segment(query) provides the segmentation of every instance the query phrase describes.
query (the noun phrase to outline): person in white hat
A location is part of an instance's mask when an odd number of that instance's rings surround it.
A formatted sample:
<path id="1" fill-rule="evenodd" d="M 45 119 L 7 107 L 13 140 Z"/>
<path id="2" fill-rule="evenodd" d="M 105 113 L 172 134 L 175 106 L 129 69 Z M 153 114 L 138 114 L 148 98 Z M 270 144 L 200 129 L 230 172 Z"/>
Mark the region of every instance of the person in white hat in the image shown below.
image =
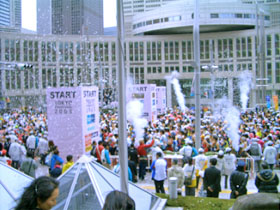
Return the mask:
<path id="1" fill-rule="evenodd" d="M 264 157 L 264 161 L 268 164 L 271 170 L 273 170 L 274 165 L 276 164 L 277 152 L 276 148 L 274 147 L 273 146 L 273 142 L 271 141 L 270 140 L 264 150 L 263 157 Z"/>
<path id="2" fill-rule="evenodd" d="M 224 166 L 225 182 L 225 186 L 223 187 L 228 188 L 228 178 L 231 174 L 236 168 L 236 157 L 235 155 L 231 153 L 231 148 L 227 147 L 229 148 L 226 148 L 226 154 L 224 156 Z"/>
<path id="3" fill-rule="evenodd" d="M 185 164 L 187 159 L 188 158 L 192 156 L 192 152 L 193 150 L 191 144 L 191 140 L 187 138 L 185 140 L 185 146 L 184 146 L 179 150 L 179 154 L 183 155 L 183 164 Z"/>
<path id="4" fill-rule="evenodd" d="M 198 188 L 199 184 L 200 177 L 203 178 L 205 169 L 207 168 L 208 160 L 209 159 L 205 156 L 204 151 L 204 149 L 203 148 L 199 148 L 199 151 L 198 149 L 199 154 L 198 155 L 194 157 L 195 163 L 196 175 L 197 173 L 196 180 L 196 188 Z"/>
<path id="5" fill-rule="evenodd" d="M 157 158 L 156 156 L 158 152 L 162 153 L 162 157 L 164 158 L 164 154 L 161 148 L 160 147 L 161 144 L 160 143 L 158 139 L 155 139 L 155 142 L 151 150 L 152 157 L 152 161 L 156 160 Z"/>
<path id="6" fill-rule="evenodd" d="M 217 161 L 216 168 L 220 170 L 221 171 L 221 175 L 225 174 L 224 173 L 224 154 L 223 150 L 219 150 L 219 151 L 216 157 L 217 159 Z"/>

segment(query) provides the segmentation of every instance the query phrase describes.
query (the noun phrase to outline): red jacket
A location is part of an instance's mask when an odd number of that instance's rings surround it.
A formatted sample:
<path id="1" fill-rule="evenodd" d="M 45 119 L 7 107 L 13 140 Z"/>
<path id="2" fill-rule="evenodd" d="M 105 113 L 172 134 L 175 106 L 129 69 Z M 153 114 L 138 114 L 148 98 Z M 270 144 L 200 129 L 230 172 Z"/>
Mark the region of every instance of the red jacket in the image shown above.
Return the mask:
<path id="1" fill-rule="evenodd" d="M 137 149 L 138 155 L 143 156 L 147 156 L 147 153 L 145 149 L 146 148 L 152 147 L 154 143 L 154 138 L 151 143 L 147 145 L 145 144 L 140 144 L 138 148 Z"/>
<path id="2" fill-rule="evenodd" d="M 104 149 L 103 145 L 98 145 L 96 149 L 96 156 L 99 161 L 101 161 L 101 154 L 103 149 Z"/>

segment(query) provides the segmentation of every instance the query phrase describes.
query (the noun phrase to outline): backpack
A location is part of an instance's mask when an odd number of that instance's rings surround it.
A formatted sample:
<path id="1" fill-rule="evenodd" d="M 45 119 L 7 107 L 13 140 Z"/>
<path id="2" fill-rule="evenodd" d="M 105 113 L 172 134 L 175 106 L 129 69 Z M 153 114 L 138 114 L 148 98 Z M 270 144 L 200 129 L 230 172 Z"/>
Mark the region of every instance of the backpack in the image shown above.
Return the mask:
<path id="1" fill-rule="evenodd" d="M 90 151 L 91 156 L 97 157 L 96 152 L 96 146 L 93 148 L 92 147 L 91 153 Z"/>
<path id="2" fill-rule="evenodd" d="M 250 152 L 252 156 L 259 156 L 260 154 L 259 150 L 259 146 L 258 143 L 252 143 L 250 148 Z"/>

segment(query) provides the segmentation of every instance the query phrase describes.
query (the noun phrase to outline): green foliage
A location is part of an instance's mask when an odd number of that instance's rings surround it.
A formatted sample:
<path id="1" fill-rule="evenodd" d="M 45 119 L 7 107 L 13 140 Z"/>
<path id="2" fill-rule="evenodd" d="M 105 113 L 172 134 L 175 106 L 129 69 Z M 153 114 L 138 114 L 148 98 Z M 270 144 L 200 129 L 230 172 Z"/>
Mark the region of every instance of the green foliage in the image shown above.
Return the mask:
<path id="1" fill-rule="evenodd" d="M 169 195 L 165 194 L 155 194 L 158 196 L 162 198 L 167 200 L 166 206 L 173 207 L 183 207 L 184 210 L 205 210 L 203 209 L 212 210 L 227 210 L 231 207 L 232 207 L 235 201 L 235 199 L 220 199 L 216 198 L 198 197 L 192 197 L 190 196 L 186 197 L 180 196 L 179 195 L 177 199 L 169 199 Z"/>

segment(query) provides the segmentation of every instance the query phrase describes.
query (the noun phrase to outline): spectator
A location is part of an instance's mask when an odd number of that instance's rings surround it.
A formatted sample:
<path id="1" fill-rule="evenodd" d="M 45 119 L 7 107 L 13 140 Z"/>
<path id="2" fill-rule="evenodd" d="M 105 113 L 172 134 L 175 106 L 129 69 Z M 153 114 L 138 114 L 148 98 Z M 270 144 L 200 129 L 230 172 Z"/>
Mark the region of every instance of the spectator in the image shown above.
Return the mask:
<path id="1" fill-rule="evenodd" d="M 62 173 L 63 173 L 69 169 L 74 163 L 73 160 L 73 156 L 71 155 L 67 155 L 66 159 L 67 161 L 65 165 L 63 166 Z"/>
<path id="2" fill-rule="evenodd" d="M 33 154 L 32 151 L 27 151 L 26 158 L 22 163 L 20 169 L 21 171 L 30 176 L 34 178 L 35 178 L 35 174 L 36 170 L 38 167 L 37 163 L 36 162 L 33 158 Z"/>
<path id="3" fill-rule="evenodd" d="M 266 161 L 266 162 L 269 166 L 271 170 L 273 170 L 273 166 L 276 164 L 277 152 L 276 148 L 272 146 L 273 144 L 272 140 L 271 142 L 270 140 L 264 150 L 263 157 L 264 155 L 264 161 Z"/>
<path id="4" fill-rule="evenodd" d="M 172 177 L 176 177 L 177 179 L 177 191 L 180 196 L 181 194 L 182 189 L 184 182 L 184 171 L 182 167 L 178 165 L 178 159 L 174 158 L 173 160 L 172 158 L 172 168 L 171 166 L 168 170 L 168 179 Z"/>
<path id="5" fill-rule="evenodd" d="M 261 146 L 258 142 L 258 139 L 257 138 L 253 138 L 252 141 L 251 145 L 250 143 L 249 146 L 244 150 L 249 151 L 249 153 L 254 160 L 255 166 L 256 171 L 259 172 L 261 169 L 261 160 L 262 150 Z"/>
<path id="6" fill-rule="evenodd" d="M 190 156 L 189 158 L 188 156 L 187 161 L 183 169 L 185 178 L 184 180 L 185 188 L 185 195 L 188 196 L 195 196 L 196 180 L 196 173 L 195 166 L 193 164 L 193 160 Z M 190 180 L 189 182 L 187 181 L 188 179 Z"/>
<path id="7" fill-rule="evenodd" d="M 161 152 L 158 152 L 157 155 L 157 159 L 154 161 L 153 162 L 151 166 L 152 176 L 152 180 L 153 178 L 156 190 L 156 193 L 161 193 L 165 194 L 164 184 L 164 180 L 167 178 L 166 173 L 167 167 L 167 163 L 165 159 L 163 159 Z"/>
<path id="8" fill-rule="evenodd" d="M 103 210 L 135 210 L 135 203 L 133 199 L 127 194 L 126 193 L 115 190 L 111 192 L 106 196 L 106 197 L 104 205 L 102 209 Z"/>
<path id="9" fill-rule="evenodd" d="M 131 160 L 131 156 L 129 153 L 128 158 L 128 167 L 130 168 L 132 175 L 132 180 L 135 184 L 137 181 L 137 166 L 134 161 Z"/>
<path id="10" fill-rule="evenodd" d="M 104 142 L 100 141 L 99 140 L 98 145 L 96 149 L 96 154 L 97 162 L 100 162 L 98 163 L 102 164 L 101 155 L 103 149 L 104 149 L 103 143 Z"/>
<path id="11" fill-rule="evenodd" d="M 247 190 L 246 186 L 248 181 L 248 177 L 250 177 L 244 171 L 245 162 L 241 160 L 237 162 L 237 169 L 233 172 L 232 173 L 230 177 L 230 186 L 232 191 L 231 192 L 230 198 L 236 198 L 242 195 L 246 195 L 247 194 Z"/>
<path id="12" fill-rule="evenodd" d="M 57 160 L 54 167 L 50 172 L 50 176 L 54 178 L 55 178 L 59 177 L 62 173 L 61 162 L 58 160 Z"/>
<path id="13" fill-rule="evenodd" d="M 199 153 L 198 155 L 194 157 L 195 162 L 196 176 L 197 174 L 196 181 L 196 188 L 198 188 L 199 182 L 200 177 L 203 177 L 204 176 L 204 172 L 207 167 L 208 161 L 207 157 L 204 154 L 204 149 L 202 148 L 199 149 Z"/>
<path id="14" fill-rule="evenodd" d="M 231 148 L 226 148 L 226 154 L 224 156 L 224 164 L 223 169 L 224 167 L 225 180 L 224 187 L 227 188 L 228 186 L 228 178 L 235 169 L 236 167 L 236 157 L 235 155 L 231 153 Z"/>
<path id="15" fill-rule="evenodd" d="M 144 180 L 145 178 L 146 171 L 146 167 L 148 162 L 146 161 L 148 160 L 146 149 L 152 147 L 154 143 L 154 139 L 153 139 L 150 144 L 144 144 L 144 140 L 139 140 L 140 144 L 137 149 L 138 155 L 140 156 L 139 161 L 139 180 Z"/>
<path id="16" fill-rule="evenodd" d="M 21 146 L 18 141 L 18 138 L 17 140 L 11 143 L 9 150 L 9 154 L 11 158 L 12 162 L 12 167 L 16 169 L 18 169 L 20 166 L 20 159 L 23 151 L 22 150 Z"/>
<path id="17" fill-rule="evenodd" d="M 53 154 L 51 159 L 50 170 L 51 171 L 55 166 L 58 160 L 60 163 L 60 165 L 62 165 L 64 161 L 63 160 L 59 155 L 59 151 L 56 149 Z"/>
<path id="18" fill-rule="evenodd" d="M 221 178 L 221 175 L 220 170 L 218 170 L 215 166 L 217 162 L 217 159 L 215 158 L 211 158 L 210 161 L 210 167 L 209 167 L 205 170 L 204 179 L 204 185 L 207 191 L 207 197 L 218 197 L 221 190 L 220 182 Z"/>
<path id="19" fill-rule="evenodd" d="M 111 161 L 109 151 L 109 144 L 106 142 L 105 141 L 103 145 L 104 147 L 104 148 L 101 153 L 101 156 L 102 166 L 103 164 L 106 168 L 111 169 Z"/>
<path id="20" fill-rule="evenodd" d="M 45 176 L 41 176 L 33 181 L 25 190 L 22 195 L 20 201 L 16 207 L 15 210 L 34 210 L 36 209 L 49 210 L 56 205 L 56 198 L 58 197 L 59 193 L 59 187 L 58 189 L 59 182 L 54 179 L 50 177 Z"/>
<path id="21" fill-rule="evenodd" d="M 255 180 L 255 184 L 258 189 L 258 192 L 263 193 L 261 192 L 270 193 L 278 193 L 278 191 L 277 187 L 279 183 L 279 179 L 276 173 L 270 169 L 269 170 L 269 165 L 265 162 L 263 162 L 262 165 L 263 171 L 262 169 L 259 173 L 258 172 Z"/>

